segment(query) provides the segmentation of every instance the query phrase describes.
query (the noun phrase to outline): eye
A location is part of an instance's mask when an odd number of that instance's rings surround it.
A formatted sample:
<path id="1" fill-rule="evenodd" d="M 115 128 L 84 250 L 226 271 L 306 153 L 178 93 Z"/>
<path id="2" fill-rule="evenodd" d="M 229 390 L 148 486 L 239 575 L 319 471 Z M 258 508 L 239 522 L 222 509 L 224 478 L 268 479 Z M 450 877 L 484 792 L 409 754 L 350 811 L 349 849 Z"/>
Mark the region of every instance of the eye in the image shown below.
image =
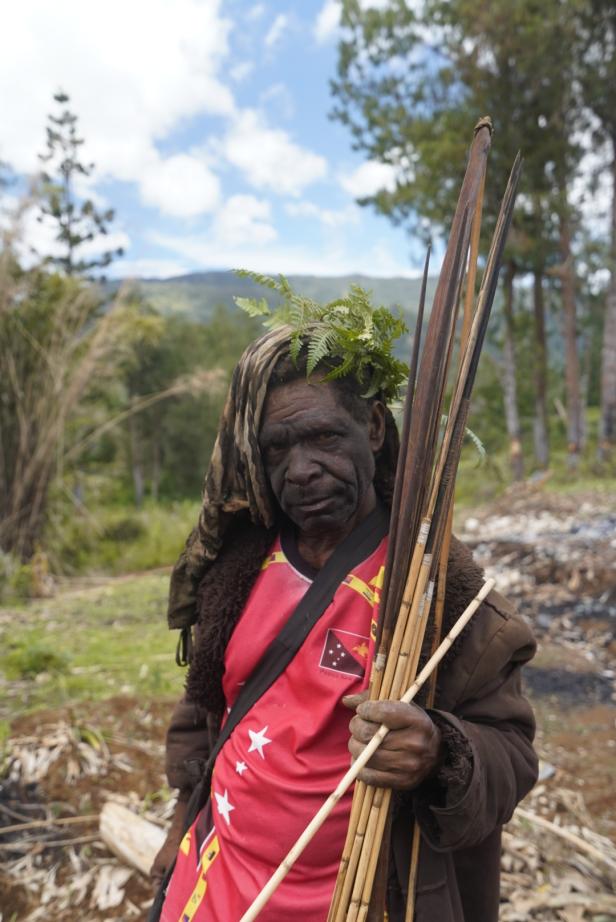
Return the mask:
<path id="1" fill-rule="evenodd" d="M 324 430 L 324 431 L 317 433 L 313 438 L 314 443 L 318 445 L 327 445 L 333 443 L 338 437 L 338 433 L 334 431 Z"/>
<path id="2" fill-rule="evenodd" d="M 284 442 L 280 441 L 274 441 L 267 444 L 264 449 L 264 454 L 268 460 L 278 457 L 285 451 L 285 446 Z"/>

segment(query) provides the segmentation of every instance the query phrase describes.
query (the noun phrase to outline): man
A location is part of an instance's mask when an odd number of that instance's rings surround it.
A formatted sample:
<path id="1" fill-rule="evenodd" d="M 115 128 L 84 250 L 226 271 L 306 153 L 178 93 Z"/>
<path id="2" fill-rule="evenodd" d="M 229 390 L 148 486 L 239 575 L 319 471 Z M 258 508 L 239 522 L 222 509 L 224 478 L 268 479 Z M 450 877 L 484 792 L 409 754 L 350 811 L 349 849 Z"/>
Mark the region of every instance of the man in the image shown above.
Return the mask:
<path id="1" fill-rule="evenodd" d="M 326 358 L 308 379 L 305 355 L 298 368 L 289 357 L 289 331 L 279 330 L 262 337 L 247 350 L 236 368 L 206 483 L 199 530 L 191 538 L 172 578 L 171 609 L 178 625 L 195 604 L 194 587 L 199 582 L 194 650 L 184 698 L 176 708 L 168 735 L 167 764 L 170 783 L 181 791 L 170 835 L 152 868 L 159 878 L 178 854 L 159 917 L 164 922 L 237 922 L 347 768 L 350 753 L 356 757 L 382 721 L 392 730 L 360 776 L 368 783 L 395 788 L 389 866 L 376 891 L 386 893 L 390 922 L 404 920 L 413 823 L 419 822 L 422 834 L 415 917 L 420 922 L 497 922 L 500 828 L 536 779 L 532 713 L 520 690 L 520 667 L 534 652 L 533 636 L 500 595 L 492 592 L 441 667 L 436 709 L 427 712 L 417 705 L 364 701 L 371 659 L 398 444 L 394 421 L 382 398 L 384 386 L 370 399 L 362 398 L 366 383 L 351 376 L 327 380 L 342 357 Z M 303 597 L 337 559 L 361 546 L 362 552 L 335 587 L 333 597 L 285 669 L 242 716 L 216 757 L 208 800 L 185 836 L 186 802 L 200 776 L 225 714 L 232 712 L 253 670 Z M 349 791 L 262 912 L 263 922 L 283 922 L 294 914 L 305 922 L 326 922 L 350 810 Z M 482 574 L 463 547 L 454 540 L 446 593 L 446 626 L 454 621 L 481 587 Z M 371 907 L 371 919 L 384 919 L 382 899 Z"/>

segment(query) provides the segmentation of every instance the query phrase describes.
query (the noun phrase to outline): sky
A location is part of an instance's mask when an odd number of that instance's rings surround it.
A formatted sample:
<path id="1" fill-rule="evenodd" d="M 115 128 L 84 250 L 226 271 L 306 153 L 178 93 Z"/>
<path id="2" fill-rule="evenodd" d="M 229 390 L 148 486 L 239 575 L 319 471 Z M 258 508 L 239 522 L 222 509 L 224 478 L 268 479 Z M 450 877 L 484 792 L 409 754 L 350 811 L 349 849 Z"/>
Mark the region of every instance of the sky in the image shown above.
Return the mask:
<path id="1" fill-rule="evenodd" d="M 379 276 L 416 276 L 424 256 L 405 231 L 355 201 L 394 181 L 390 169 L 352 150 L 349 130 L 328 118 L 332 105 L 328 81 L 335 75 L 339 14 L 338 0 L 225 0 L 53 0 L 22 0 L 7 7 L 0 36 L 0 93 L 3 115 L 0 137 L 0 160 L 8 162 L 23 183 L 41 167 L 36 155 L 44 151 L 46 115 L 54 109 L 53 94 L 62 88 L 79 118 L 84 162 L 95 162 L 95 172 L 79 191 L 117 213 L 105 245 L 125 248 L 125 255 L 106 270 L 110 276 L 167 277 L 195 271 L 241 267 L 269 273 L 335 275 L 355 272 Z M 41 253 L 53 251 L 52 231 L 31 212 L 23 217 L 23 236 Z"/>

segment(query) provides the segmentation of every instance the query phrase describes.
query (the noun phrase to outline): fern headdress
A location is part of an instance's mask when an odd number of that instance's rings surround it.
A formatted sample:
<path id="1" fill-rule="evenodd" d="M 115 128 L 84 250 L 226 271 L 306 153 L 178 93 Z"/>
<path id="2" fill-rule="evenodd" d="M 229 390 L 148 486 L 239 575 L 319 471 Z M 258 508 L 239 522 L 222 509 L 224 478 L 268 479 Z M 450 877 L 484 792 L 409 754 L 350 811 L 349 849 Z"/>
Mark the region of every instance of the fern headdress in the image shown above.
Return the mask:
<path id="1" fill-rule="evenodd" d="M 322 304 L 295 292 L 285 277 L 281 275 L 276 279 L 246 270 L 238 270 L 237 274 L 250 279 L 274 292 L 281 300 L 280 305 L 272 309 L 265 298 L 235 297 L 236 304 L 252 317 L 262 318 L 267 328 L 282 326 L 291 327 L 290 354 L 296 365 L 303 346 L 306 350 L 306 370 L 308 377 L 319 367 L 330 367 L 323 379 L 330 380 L 351 375 L 357 379 L 363 389 L 363 396 L 368 397 L 378 393 L 386 400 L 394 399 L 402 382 L 407 378 L 408 367 L 393 355 L 392 349 L 394 341 L 407 330 L 406 325 L 386 308 L 372 306 L 369 293 L 358 285 L 351 285 L 347 296 Z"/>

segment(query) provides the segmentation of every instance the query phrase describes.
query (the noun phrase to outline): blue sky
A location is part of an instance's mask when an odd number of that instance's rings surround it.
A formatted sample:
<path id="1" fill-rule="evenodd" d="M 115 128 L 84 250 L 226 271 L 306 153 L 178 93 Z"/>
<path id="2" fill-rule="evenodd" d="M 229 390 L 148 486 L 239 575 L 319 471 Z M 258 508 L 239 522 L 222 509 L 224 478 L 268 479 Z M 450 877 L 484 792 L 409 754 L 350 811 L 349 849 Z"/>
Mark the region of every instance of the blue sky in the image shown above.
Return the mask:
<path id="1" fill-rule="evenodd" d="M 97 163 L 95 179 L 80 191 L 117 210 L 110 243 L 125 246 L 126 256 L 114 264 L 112 275 L 164 276 L 192 271 L 239 266 L 269 272 L 328 274 L 416 275 L 423 256 L 403 230 L 355 203 L 355 198 L 394 181 L 390 168 L 365 161 L 352 147 L 347 129 L 327 119 L 331 104 L 328 82 L 335 72 L 339 9 L 336 0 L 264 0 L 148 0 L 80 0 L 24 0 L 8 9 L 0 39 L 0 90 L 4 112 L 0 156 L 22 177 L 37 170 L 36 154 L 44 148 L 44 126 L 53 93 L 61 86 L 70 96 L 86 141 L 83 157 Z M 52 249 L 50 230 L 26 213 L 23 233 L 41 252 Z"/>

